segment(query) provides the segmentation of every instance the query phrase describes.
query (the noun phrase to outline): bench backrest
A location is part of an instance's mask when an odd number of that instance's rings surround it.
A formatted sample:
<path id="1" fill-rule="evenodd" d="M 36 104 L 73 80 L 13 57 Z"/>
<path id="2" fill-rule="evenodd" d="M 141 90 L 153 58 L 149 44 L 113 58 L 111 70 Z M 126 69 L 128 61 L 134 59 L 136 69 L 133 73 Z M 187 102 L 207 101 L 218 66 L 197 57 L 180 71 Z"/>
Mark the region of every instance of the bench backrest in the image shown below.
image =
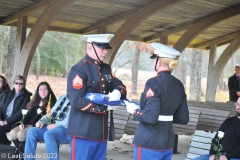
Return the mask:
<path id="1" fill-rule="evenodd" d="M 220 109 L 221 110 L 230 111 L 230 117 L 233 116 L 237 115 L 236 114 L 236 109 L 235 102 L 230 101 L 228 102 L 208 102 L 194 101 L 188 100 L 188 105 L 191 106 L 206 108 Z"/>
<path id="2" fill-rule="evenodd" d="M 115 137 L 116 139 L 120 139 L 123 135 L 128 121 L 130 116 L 130 113 L 127 112 L 125 107 L 121 106 L 119 107 L 117 107 L 113 112 L 114 125 L 115 131 Z M 108 124 L 110 127 L 110 123 Z M 110 120 L 108 121 L 109 123 L 110 121 Z M 109 117 L 110 119 L 110 114 Z"/>
<path id="3" fill-rule="evenodd" d="M 173 124 L 173 128 L 176 135 L 186 135 L 193 134 L 196 129 L 196 128 L 200 114 L 202 112 L 194 110 L 189 110 L 189 115 L 190 119 L 187 125 L 175 124 Z M 133 120 L 133 116 L 131 115 L 127 124 L 125 131 L 125 133 L 131 135 L 135 134 L 135 132 L 137 128 L 139 121 L 135 121 Z"/>
<path id="4" fill-rule="evenodd" d="M 190 111 L 191 110 L 201 111 L 201 114 L 198 121 L 197 128 L 195 129 L 200 130 L 213 132 L 218 130 L 220 126 L 223 122 L 223 121 L 229 117 L 230 111 L 223 110 L 216 108 L 198 107 L 188 105 Z"/>
<path id="5" fill-rule="evenodd" d="M 186 125 L 180 124 L 173 124 L 173 127 L 175 135 L 189 135 L 194 133 L 196 129 L 198 121 L 199 121 L 199 116 L 200 118 L 201 111 L 198 111 L 189 109 L 189 121 Z"/>
<path id="6" fill-rule="evenodd" d="M 192 140 L 190 146 L 189 151 L 187 155 L 186 160 L 192 160 L 192 159 L 200 156 L 204 154 L 209 154 L 209 151 L 211 146 L 212 140 L 214 137 L 216 133 L 217 132 L 210 133 L 212 132 L 207 132 L 199 130 L 196 130 L 192 138 Z"/>

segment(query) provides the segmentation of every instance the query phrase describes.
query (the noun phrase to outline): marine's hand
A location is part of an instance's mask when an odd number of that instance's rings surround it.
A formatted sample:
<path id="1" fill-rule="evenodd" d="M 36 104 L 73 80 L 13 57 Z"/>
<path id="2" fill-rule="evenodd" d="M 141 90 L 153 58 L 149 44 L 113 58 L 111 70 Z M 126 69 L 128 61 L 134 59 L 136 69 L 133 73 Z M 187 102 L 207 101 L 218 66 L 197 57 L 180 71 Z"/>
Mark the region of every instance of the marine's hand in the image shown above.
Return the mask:
<path id="1" fill-rule="evenodd" d="M 139 106 L 134 103 L 128 102 L 129 101 L 124 101 L 125 105 L 126 103 L 126 108 L 129 113 L 133 114 L 135 110 L 141 108 Z"/>
<path id="2" fill-rule="evenodd" d="M 121 96 L 121 95 L 120 91 L 115 89 L 116 90 L 114 90 L 106 96 L 110 97 L 109 98 L 109 101 L 115 101 L 120 100 Z"/>

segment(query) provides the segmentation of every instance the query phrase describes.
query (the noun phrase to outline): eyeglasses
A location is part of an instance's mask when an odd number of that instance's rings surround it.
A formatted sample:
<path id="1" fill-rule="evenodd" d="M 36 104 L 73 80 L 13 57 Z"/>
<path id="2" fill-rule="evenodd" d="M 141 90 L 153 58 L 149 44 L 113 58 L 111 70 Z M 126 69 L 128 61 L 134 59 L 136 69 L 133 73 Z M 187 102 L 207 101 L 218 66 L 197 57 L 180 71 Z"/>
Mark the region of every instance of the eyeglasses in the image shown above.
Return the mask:
<path id="1" fill-rule="evenodd" d="M 23 85 L 23 83 L 15 82 L 13 83 L 16 85 Z"/>

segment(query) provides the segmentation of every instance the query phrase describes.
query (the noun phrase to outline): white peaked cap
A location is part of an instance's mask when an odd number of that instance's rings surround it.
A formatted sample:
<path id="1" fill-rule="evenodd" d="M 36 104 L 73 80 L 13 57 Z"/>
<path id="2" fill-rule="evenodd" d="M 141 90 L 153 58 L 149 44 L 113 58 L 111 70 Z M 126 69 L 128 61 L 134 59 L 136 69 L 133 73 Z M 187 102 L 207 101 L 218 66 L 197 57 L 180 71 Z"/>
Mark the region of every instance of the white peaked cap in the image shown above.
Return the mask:
<path id="1" fill-rule="evenodd" d="M 178 58 L 176 57 L 180 55 L 180 52 L 173 48 L 162 44 L 160 43 L 153 42 L 152 44 L 151 44 L 154 49 L 154 55 L 155 53 L 158 57 L 167 58 L 174 58 L 172 59 Z"/>
<path id="2" fill-rule="evenodd" d="M 102 43 L 109 43 L 110 41 L 114 36 L 114 34 L 93 34 L 89 35 L 83 35 L 83 41 L 91 43 L 93 42 Z"/>

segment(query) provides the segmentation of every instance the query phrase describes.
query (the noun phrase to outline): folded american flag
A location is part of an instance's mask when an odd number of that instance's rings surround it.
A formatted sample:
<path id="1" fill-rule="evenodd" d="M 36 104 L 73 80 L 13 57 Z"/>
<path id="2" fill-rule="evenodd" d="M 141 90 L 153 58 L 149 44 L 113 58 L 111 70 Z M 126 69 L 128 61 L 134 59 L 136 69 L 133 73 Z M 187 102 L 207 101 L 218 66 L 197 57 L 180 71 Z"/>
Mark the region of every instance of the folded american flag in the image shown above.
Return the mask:
<path id="1" fill-rule="evenodd" d="M 111 106 L 125 106 L 125 103 L 124 102 L 125 100 L 132 103 L 135 103 L 137 105 L 141 105 L 138 103 L 127 99 L 123 100 L 111 101 L 109 101 L 109 97 L 105 94 L 95 93 L 87 93 L 85 96 L 85 98 L 89 100 L 94 103 L 102 105 Z"/>

